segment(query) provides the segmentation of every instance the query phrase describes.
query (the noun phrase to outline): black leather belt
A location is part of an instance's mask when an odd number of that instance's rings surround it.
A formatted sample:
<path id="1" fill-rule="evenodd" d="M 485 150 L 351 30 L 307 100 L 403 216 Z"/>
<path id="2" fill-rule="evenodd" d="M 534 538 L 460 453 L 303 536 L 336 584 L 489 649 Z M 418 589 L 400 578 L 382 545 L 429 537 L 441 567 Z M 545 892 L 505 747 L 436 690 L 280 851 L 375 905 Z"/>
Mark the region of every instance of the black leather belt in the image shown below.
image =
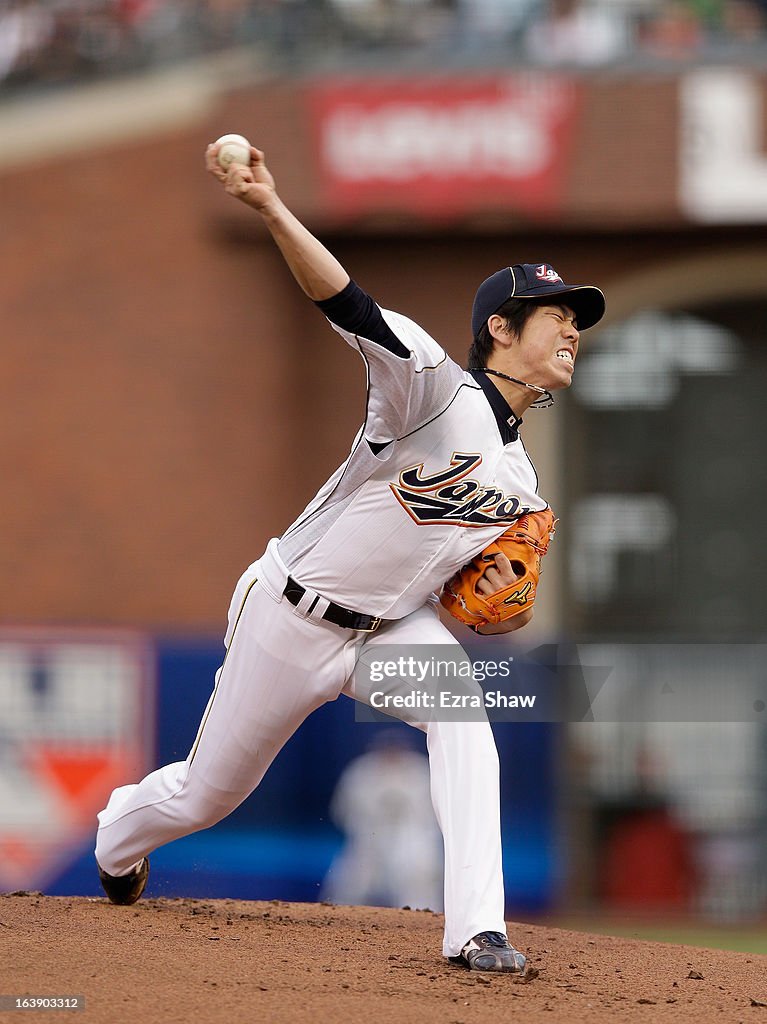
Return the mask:
<path id="1" fill-rule="evenodd" d="M 381 618 L 367 615 L 345 608 L 331 601 L 321 618 L 337 625 L 349 629 L 366 632 L 374 632 L 381 624 Z M 306 589 L 289 576 L 283 594 L 292 605 L 297 606 L 305 594 Z M 320 599 L 318 595 L 306 613 L 310 613 Z"/>

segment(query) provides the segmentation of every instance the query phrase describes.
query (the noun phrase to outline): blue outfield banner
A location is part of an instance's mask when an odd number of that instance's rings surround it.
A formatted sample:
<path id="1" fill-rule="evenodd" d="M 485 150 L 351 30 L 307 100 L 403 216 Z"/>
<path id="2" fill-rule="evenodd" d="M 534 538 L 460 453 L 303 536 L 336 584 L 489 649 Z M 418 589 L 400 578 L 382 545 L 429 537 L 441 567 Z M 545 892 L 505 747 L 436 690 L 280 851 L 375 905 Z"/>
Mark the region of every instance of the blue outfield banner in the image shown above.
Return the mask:
<path id="1" fill-rule="evenodd" d="M 355 721 L 354 702 L 343 697 L 311 714 L 279 754 L 258 789 L 224 821 L 213 828 L 174 842 L 154 853 L 147 895 L 158 897 L 238 898 L 313 901 L 323 897 L 323 880 L 343 845 L 343 835 L 330 819 L 331 798 L 341 773 L 353 760 L 375 746 L 382 733 L 397 731 L 403 744 L 425 754 L 424 734 L 392 719 L 383 724 Z M 557 814 L 561 724 L 534 722 L 493 724 L 501 762 L 502 810 L 507 904 L 511 912 L 539 913 L 551 909 L 557 900 L 564 871 Z M 156 686 L 155 696 L 144 693 L 154 706 L 143 710 L 156 723 L 155 750 L 149 756 L 148 769 L 185 758 L 194 738 L 224 652 L 219 640 L 162 638 L 154 641 Z M 95 817 L 55 877 L 46 878 L 44 890 L 53 895 L 101 895 L 92 856 Z M 137 780 L 128 776 L 117 784 Z"/>

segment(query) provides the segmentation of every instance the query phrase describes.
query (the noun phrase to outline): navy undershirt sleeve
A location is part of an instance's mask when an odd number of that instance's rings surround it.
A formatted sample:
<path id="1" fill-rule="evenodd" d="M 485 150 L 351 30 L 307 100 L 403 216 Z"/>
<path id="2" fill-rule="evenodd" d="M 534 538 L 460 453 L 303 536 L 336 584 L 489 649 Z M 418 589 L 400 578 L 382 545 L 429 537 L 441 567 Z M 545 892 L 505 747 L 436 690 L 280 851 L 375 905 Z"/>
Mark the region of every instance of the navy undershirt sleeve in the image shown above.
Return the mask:
<path id="1" fill-rule="evenodd" d="M 384 319 L 376 302 L 352 280 L 342 291 L 328 299 L 316 301 L 318 307 L 332 323 L 346 331 L 378 344 L 399 358 L 408 359 L 411 353 L 393 332 Z"/>

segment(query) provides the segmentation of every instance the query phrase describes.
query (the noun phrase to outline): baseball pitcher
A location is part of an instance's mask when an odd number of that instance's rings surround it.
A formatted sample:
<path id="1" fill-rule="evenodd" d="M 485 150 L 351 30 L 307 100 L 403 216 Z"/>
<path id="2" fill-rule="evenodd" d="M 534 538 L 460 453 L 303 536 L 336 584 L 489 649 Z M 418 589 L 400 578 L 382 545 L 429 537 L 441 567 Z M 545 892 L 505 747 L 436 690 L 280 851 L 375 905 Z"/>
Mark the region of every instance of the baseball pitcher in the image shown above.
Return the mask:
<path id="1" fill-rule="evenodd" d="M 475 633 L 500 633 L 523 627 L 531 617 L 540 566 L 554 522 L 519 434 L 522 414 L 533 404 L 551 402 L 551 392 L 570 386 L 581 332 L 601 320 L 606 302 L 595 286 L 566 284 L 549 263 L 519 264 L 499 270 L 480 285 L 474 301 L 468 370 L 463 370 L 421 327 L 403 315 L 381 308 L 282 203 L 261 151 L 251 147 L 251 163 L 220 167 L 215 143 L 206 152 L 207 169 L 223 188 L 261 217 L 301 288 L 341 337 L 366 363 L 368 389 L 365 418 L 346 459 L 282 536 L 273 539 L 237 583 L 230 607 L 224 660 L 188 759 L 159 769 L 137 784 L 117 788 L 100 814 L 95 854 L 103 887 L 111 902 L 130 905 L 142 894 L 149 868 L 148 854 L 161 845 L 219 822 L 251 794 L 284 744 L 312 711 L 343 693 L 355 698 L 354 665 L 385 645 L 458 645 L 438 617 L 437 598 Z M 425 722 L 433 804 L 445 843 L 444 955 L 472 970 L 525 973 L 527 959 L 508 942 L 504 918 L 498 757 L 488 721 Z"/>

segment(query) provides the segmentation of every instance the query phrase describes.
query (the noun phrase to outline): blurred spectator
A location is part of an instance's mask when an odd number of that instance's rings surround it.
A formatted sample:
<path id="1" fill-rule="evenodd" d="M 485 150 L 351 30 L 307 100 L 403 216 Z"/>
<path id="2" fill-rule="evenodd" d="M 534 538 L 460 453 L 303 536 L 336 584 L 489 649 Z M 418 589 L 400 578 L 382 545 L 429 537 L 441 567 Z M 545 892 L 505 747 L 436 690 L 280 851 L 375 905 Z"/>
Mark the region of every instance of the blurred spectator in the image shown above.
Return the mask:
<path id="1" fill-rule="evenodd" d="M 455 45 L 462 51 L 470 50 L 473 52 L 482 51 L 482 58 L 488 52 L 505 46 L 507 52 L 513 52 L 515 47 L 515 39 L 524 28 L 535 6 L 535 0 L 458 0 L 454 17 Z"/>
<path id="2" fill-rule="evenodd" d="M 524 37 L 524 54 L 535 63 L 546 65 L 596 66 L 616 61 L 628 53 L 629 27 L 622 14 L 610 7 L 589 5 L 581 0 L 549 0 L 542 17 L 531 25 Z"/>
<path id="3" fill-rule="evenodd" d="M 388 47 L 427 43 L 443 34 L 445 21 L 452 17 L 447 5 L 437 0 L 329 0 L 331 12 L 337 20 L 341 42 L 366 48 Z"/>
<path id="4" fill-rule="evenodd" d="M 348 56 L 374 59 L 379 50 L 387 55 L 417 50 L 425 71 L 449 61 L 482 68 L 491 60 L 506 66 L 526 62 L 545 67 L 595 68 L 636 57 L 640 68 L 647 58 L 677 62 L 767 55 L 767 0 L 0 0 L 0 85 L 20 87 L 80 81 L 154 67 L 232 47 L 255 46 L 265 60 L 274 60 L 274 67 L 292 68 L 299 52 L 301 69 L 342 65 Z"/>
<path id="5" fill-rule="evenodd" d="M 122 26 L 114 11 L 102 6 L 91 9 L 83 8 L 80 12 L 74 35 L 75 62 L 84 75 L 95 72 L 106 66 L 115 69 L 119 67 L 121 57 L 125 50 Z"/>
<path id="6" fill-rule="evenodd" d="M 135 58 L 130 63 L 152 63 L 184 56 L 194 51 L 189 41 L 194 4 L 185 4 L 180 0 L 118 0 L 116 7 L 124 44 Z"/>
<path id="7" fill-rule="evenodd" d="M 764 6 L 754 0 L 726 0 L 722 12 L 722 24 L 724 39 L 732 46 L 750 48 L 764 44 L 767 33 L 767 15 Z"/>
<path id="8" fill-rule="evenodd" d="M 407 736 L 394 728 L 378 733 L 370 750 L 350 763 L 341 775 L 331 802 L 331 817 L 346 836 L 346 845 L 329 870 L 322 897 L 334 903 L 390 906 L 442 910 L 442 841 L 431 803 L 428 759 L 410 746 Z"/>
<path id="9" fill-rule="evenodd" d="M 338 18 L 339 26 L 346 42 L 367 45 L 375 45 L 388 40 L 391 36 L 394 5 L 387 0 L 331 0 L 331 7 L 334 14 Z"/>
<path id="10" fill-rule="evenodd" d="M 716 32 L 721 22 L 722 11 L 725 0 L 686 0 L 687 7 L 690 8 L 698 22 L 707 30 Z"/>
<path id="11" fill-rule="evenodd" d="M 54 22 L 50 11 L 33 0 L 6 0 L 0 3 L 0 83 L 12 74 L 22 77 L 34 74 L 39 56 L 52 38 Z"/>
<path id="12" fill-rule="evenodd" d="M 639 36 L 639 43 L 644 53 L 654 58 L 673 61 L 685 61 L 693 59 L 702 53 L 706 40 L 706 36 L 701 19 L 692 7 L 683 0 L 671 0 L 661 6 L 658 10 L 643 26 Z"/>
<path id="13" fill-rule="evenodd" d="M 255 5 L 247 0 L 208 0 L 203 9 L 201 18 L 210 48 L 214 49 L 236 45 L 247 33 L 247 28 L 249 17 Z"/>

